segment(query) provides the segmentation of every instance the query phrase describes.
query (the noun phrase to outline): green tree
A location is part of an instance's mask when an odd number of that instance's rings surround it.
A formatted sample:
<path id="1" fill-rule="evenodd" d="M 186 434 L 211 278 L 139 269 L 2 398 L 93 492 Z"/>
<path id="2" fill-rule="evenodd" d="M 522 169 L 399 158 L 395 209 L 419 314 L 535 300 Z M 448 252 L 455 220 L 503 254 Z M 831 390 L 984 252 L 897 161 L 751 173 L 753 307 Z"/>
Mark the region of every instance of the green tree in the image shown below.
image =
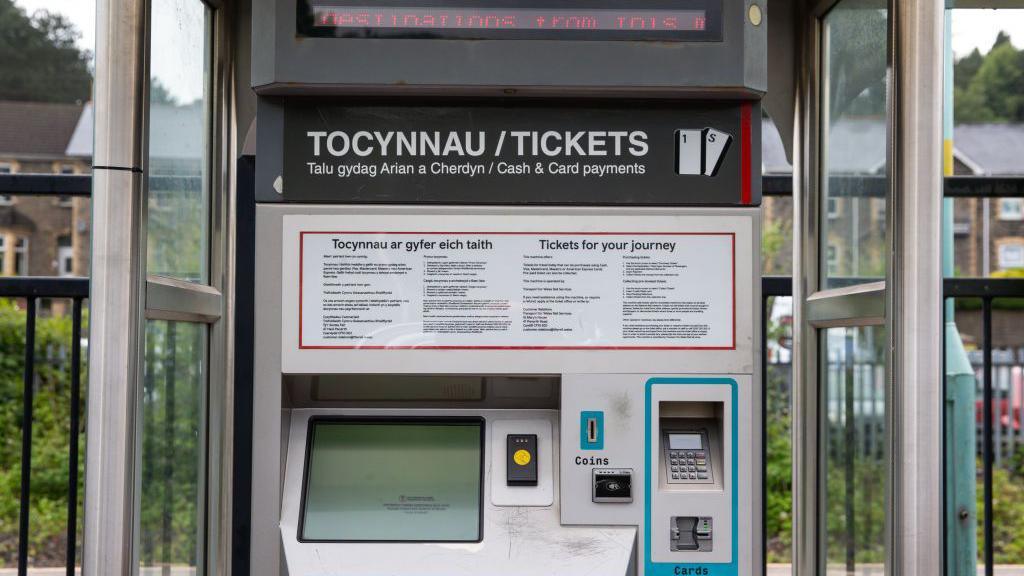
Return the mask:
<path id="1" fill-rule="evenodd" d="M 151 104 L 161 104 L 171 106 L 177 105 L 178 103 L 169 90 L 158 78 L 153 78 L 150 83 L 150 100 Z"/>
<path id="2" fill-rule="evenodd" d="M 0 84 L 0 99 L 9 100 L 59 102 L 77 102 L 89 99 L 92 81 L 89 65 L 90 54 L 77 48 L 75 43 L 80 34 L 73 24 L 64 16 L 41 11 L 30 17 L 11 0 L 0 0 Z"/>
<path id="3" fill-rule="evenodd" d="M 954 116 L 957 122 L 963 123 L 1024 122 L 1024 52 L 1016 49 L 1005 32 L 1000 32 L 990 51 L 983 56 L 977 49 L 954 63 Z"/>
<path id="4" fill-rule="evenodd" d="M 995 114 L 988 106 L 983 95 L 979 90 L 967 88 L 963 89 L 956 87 L 954 89 L 954 117 L 958 123 L 965 123 L 969 124 L 986 123 L 994 122 L 998 120 Z"/>
<path id="5" fill-rule="evenodd" d="M 970 54 L 958 60 L 954 64 L 954 84 L 956 89 L 966 90 L 984 61 L 984 58 L 979 49 L 975 48 Z"/>
<path id="6" fill-rule="evenodd" d="M 778 221 L 769 221 L 764 224 L 762 235 L 762 256 L 763 274 L 768 275 L 789 273 L 789 268 L 787 264 L 792 255 L 783 252 L 783 248 L 788 246 L 790 239 L 791 233 L 783 223 Z"/>
<path id="7" fill-rule="evenodd" d="M 995 46 L 987 55 L 968 89 L 969 92 L 978 92 L 984 103 L 1000 121 L 1011 121 L 1024 119 L 1024 70 L 1021 53 L 1008 42 L 1003 42 Z"/>

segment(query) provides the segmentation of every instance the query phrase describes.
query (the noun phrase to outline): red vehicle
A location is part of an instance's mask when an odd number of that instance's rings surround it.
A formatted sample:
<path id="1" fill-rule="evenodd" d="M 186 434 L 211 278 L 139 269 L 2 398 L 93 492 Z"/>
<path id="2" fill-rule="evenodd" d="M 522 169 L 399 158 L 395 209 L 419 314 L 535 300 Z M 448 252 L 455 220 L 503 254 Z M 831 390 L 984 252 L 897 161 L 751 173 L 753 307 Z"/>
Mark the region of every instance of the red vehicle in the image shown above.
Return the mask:
<path id="1" fill-rule="evenodd" d="M 1020 435 L 1024 418 L 1024 366 L 993 366 L 993 418 L 997 431 L 1010 430 Z M 984 406 L 981 389 L 981 384 L 983 376 L 982 370 L 978 368 L 976 375 L 978 386 L 978 391 L 976 403 L 976 421 L 980 430 L 984 421 Z"/>

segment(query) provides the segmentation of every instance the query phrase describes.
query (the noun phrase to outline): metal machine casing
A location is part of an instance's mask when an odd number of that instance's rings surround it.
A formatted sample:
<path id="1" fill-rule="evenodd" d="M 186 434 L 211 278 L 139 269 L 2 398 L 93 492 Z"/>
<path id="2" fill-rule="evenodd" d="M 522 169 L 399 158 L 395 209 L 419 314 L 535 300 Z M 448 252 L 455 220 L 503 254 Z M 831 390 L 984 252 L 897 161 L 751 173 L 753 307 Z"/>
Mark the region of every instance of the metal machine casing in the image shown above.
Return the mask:
<path id="1" fill-rule="evenodd" d="M 331 574 L 514 575 L 750 574 L 759 569 L 761 557 L 760 99 L 767 86 L 766 5 L 761 0 L 721 0 L 721 38 L 701 41 L 308 37 L 297 33 L 297 0 L 253 0 L 252 86 L 257 94 L 256 199 L 251 565 L 255 574 L 302 576 Z M 325 310 L 326 292 L 359 289 L 308 281 L 309 270 L 330 258 L 307 255 L 306 237 L 376 239 L 431 235 L 565 235 L 652 238 L 716 236 L 718 252 L 703 254 L 699 243 L 655 266 L 647 281 L 690 267 L 689 285 L 716 286 L 705 303 L 694 297 L 662 316 L 662 335 L 648 336 L 578 313 L 577 327 L 563 329 L 564 338 L 513 329 L 446 334 L 416 329 L 426 286 L 404 271 L 383 282 L 403 296 L 387 305 L 412 315 L 392 318 L 394 337 L 352 336 L 322 317 L 305 315 L 310 299 Z M 312 449 L 310 419 L 329 418 L 482 418 L 480 541 L 322 541 L 302 538 L 302 516 Z M 674 464 L 663 448 L 663 432 L 680 422 L 702 426 L 716 480 L 703 485 L 665 482 Z M 514 486 L 505 479 L 507 435 L 536 436 L 537 486 Z M 501 291 L 519 281 L 520 263 L 507 252 L 479 258 L 504 271 L 484 283 Z M 595 470 L 632 480 L 630 495 L 596 498 Z M 354 274 L 407 264 L 409 255 L 372 248 L 358 256 L 370 264 Z M 679 334 L 666 327 L 684 314 L 699 314 L 712 307 L 704 334 L 698 321 Z M 423 142 L 440 133 L 444 151 L 389 147 L 401 137 Z M 359 173 L 359 169 L 396 165 L 397 175 Z M 533 171 L 501 173 L 501 164 L 530 166 Z M 616 277 L 601 281 L 648 294 Z M 520 310 L 525 299 L 506 295 L 511 310 Z M 601 266 L 600 255 L 579 258 L 588 266 Z M 358 303 L 350 318 L 376 305 Z M 650 314 L 622 307 L 622 316 Z M 622 142 L 637 144 L 629 153 L 618 150 Z M 519 149 L 501 147 L 518 136 Z M 685 524 L 693 535 L 675 533 Z"/>
<path id="2" fill-rule="evenodd" d="M 740 98 L 763 93 L 767 88 L 766 23 L 754 26 L 746 16 L 752 4 L 765 11 L 766 3 L 753 0 L 723 1 L 723 39 L 717 42 L 650 42 L 550 40 L 472 40 L 325 38 L 298 37 L 296 27 L 296 0 L 253 0 L 253 42 L 253 86 L 261 95 L 364 94 L 507 95 L 506 91 L 543 96 L 614 94 L 656 96 L 698 95 L 712 93 L 717 97 Z"/>
<path id="3" fill-rule="evenodd" d="M 760 485 L 758 422 L 761 412 L 753 368 L 759 364 L 756 342 L 760 329 L 755 305 L 760 299 L 759 283 L 736 283 L 736 350 L 719 351 L 575 351 L 558 353 L 550 351 L 299 350 L 287 343 L 297 341 L 296 326 L 286 321 L 296 317 L 297 281 L 291 270 L 296 263 L 295 226 L 337 222 L 370 229 L 386 222 L 397 229 L 411 225 L 423 229 L 457 228 L 472 220 L 482 230 L 499 222 L 533 222 L 536 229 L 550 228 L 553 224 L 605 219 L 623 229 L 675 227 L 690 230 L 728 229 L 737 232 L 736 270 L 758 270 L 759 210 L 747 209 L 538 207 L 534 208 L 369 206 L 319 206 L 278 204 L 257 207 L 257 232 L 257 308 L 272 311 L 256 316 L 256 417 L 253 489 L 254 540 L 266 543 L 254 549 L 254 565 L 271 565 L 309 545 L 293 543 L 306 420 L 310 414 L 482 414 L 491 431 L 503 421 L 548 420 L 554 429 L 554 497 L 549 506 L 509 506 L 495 504 L 495 466 L 489 468 L 484 542 L 465 549 L 461 560 L 456 547 L 438 557 L 426 554 L 434 544 L 372 544 L 318 545 L 320 556 L 342 554 L 337 565 L 365 571 L 372 554 L 381 570 L 393 571 L 412 561 L 424 573 L 452 574 L 452 566 L 465 566 L 468 575 L 480 568 L 468 559 L 482 557 L 509 546 L 504 528 L 508 513 L 519 509 L 519 530 L 536 530 L 544 542 L 597 542 L 608 537 L 636 539 L 637 551 L 604 558 L 597 573 L 618 574 L 616 566 L 633 566 L 643 574 L 645 538 L 664 538 L 659 509 L 646 518 L 644 489 L 656 490 L 645 470 L 657 469 L 657 459 L 644 461 L 642 447 L 647 429 L 657 445 L 657 417 L 645 412 L 645 392 L 660 379 L 726 380 L 734 383 L 737 431 L 732 436 L 735 462 L 725 483 L 736 499 L 738 523 L 726 566 L 733 566 L 737 575 L 754 564 L 759 495 L 750 489 Z M 316 380 L 325 374 L 359 374 L 509 375 L 499 391 L 488 395 L 493 401 L 507 398 L 510 406 L 528 406 L 515 399 L 518 379 L 542 374 L 551 381 L 559 410 L 508 409 L 489 412 L 474 408 L 474 402 L 426 403 L 340 403 L 316 391 Z M 590 470 L 597 467 L 635 468 L 634 503 L 595 505 L 590 501 Z M 577 449 L 579 412 L 594 409 L 604 410 L 607 439 L 602 452 L 583 452 Z M 517 562 L 505 566 L 511 574 L 550 573 L 542 561 L 551 555 L 514 539 Z M 607 460 L 581 466 L 576 459 L 596 454 Z M 280 511 L 280 531 L 254 519 L 276 519 Z M 712 564 L 664 564 L 664 558 L 651 556 L 650 561 L 668 566 L 708 566 Z M 287 563 L 294 569 L 305 564 L 303 553 Z M 283 556 L 269 543 L 283 539 Z M 585 572 L 597 568 L 584 561 L 576 567 Z M 621 533 L 612 527 L 635 528 L 635 532 Z M 485 458 L 491 462 L 495 455 L 489 448 Z M 643 371 L 623 373 L 630 366 Z M 375 555 L 382 545 L 389 553 Z M 563 557 L 560 566 L 571 573 Z"/>

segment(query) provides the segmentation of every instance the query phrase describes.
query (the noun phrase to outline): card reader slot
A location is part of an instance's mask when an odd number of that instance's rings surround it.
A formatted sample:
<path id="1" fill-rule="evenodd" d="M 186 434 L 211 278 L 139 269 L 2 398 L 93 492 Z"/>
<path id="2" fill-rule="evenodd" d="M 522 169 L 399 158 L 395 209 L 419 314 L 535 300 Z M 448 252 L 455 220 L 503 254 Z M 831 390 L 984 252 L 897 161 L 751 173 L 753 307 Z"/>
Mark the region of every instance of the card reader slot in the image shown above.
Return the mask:
<path id="1" fill-rule="evenodd" d="M 673 516 L 670 520 L 670 550 L 676 552 L 688 551 L 711 552 L 713 548 L 712 518 L 708 517 L 684 516 Z"/>

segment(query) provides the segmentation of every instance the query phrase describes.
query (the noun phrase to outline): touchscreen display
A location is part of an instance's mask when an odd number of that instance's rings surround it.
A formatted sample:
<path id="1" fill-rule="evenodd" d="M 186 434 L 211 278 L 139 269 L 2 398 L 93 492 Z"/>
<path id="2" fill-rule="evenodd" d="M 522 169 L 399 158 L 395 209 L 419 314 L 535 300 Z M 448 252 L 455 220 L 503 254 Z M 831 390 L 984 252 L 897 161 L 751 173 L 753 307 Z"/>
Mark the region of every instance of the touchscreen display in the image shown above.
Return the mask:
<path id="1" fill-rule="evenodd" d="M 481 541 L 483 424 L 481 419 L 410 420 L 314 420 L 310 424 L 300 535 L 301 541 Z"/>
<path id="2" fill-rule="evenodd" d="M 672 450 L 702 450 L 701 434 L 669 434 L 669 448 Z"/>

